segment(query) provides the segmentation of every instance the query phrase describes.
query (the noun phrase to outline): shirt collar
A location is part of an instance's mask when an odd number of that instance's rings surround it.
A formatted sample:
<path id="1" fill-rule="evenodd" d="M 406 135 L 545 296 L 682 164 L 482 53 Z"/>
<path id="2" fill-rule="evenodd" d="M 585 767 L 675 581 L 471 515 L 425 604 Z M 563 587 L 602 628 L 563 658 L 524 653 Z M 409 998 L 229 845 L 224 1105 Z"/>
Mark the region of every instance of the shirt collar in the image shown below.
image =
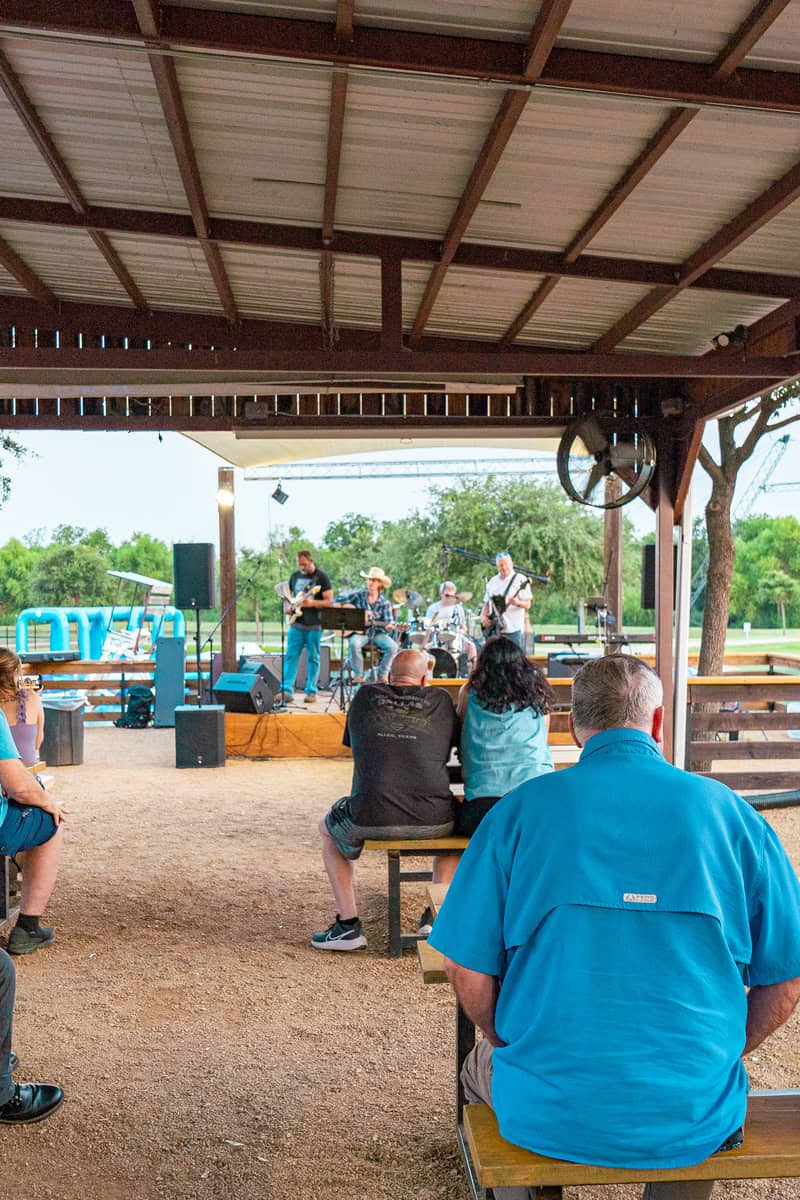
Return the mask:
<path id="1" fill-rule="evenodd" d="M 662 752 L 652 736 L 638 729 L 623 727 L 603 731 L 596 734 L 589 739 L 582 749 L 580 757 L 581 761 L 599 752 L 625 748 L 657 755 L 662 758 Z"/>

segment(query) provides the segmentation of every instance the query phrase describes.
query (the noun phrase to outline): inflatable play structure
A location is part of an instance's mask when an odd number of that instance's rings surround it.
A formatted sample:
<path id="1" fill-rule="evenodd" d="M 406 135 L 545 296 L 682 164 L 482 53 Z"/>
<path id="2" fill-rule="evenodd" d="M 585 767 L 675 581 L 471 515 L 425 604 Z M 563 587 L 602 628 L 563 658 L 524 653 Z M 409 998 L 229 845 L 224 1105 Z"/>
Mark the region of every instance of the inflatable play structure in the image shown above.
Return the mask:
<path id="1" fill-rule="evenodd" d="M 168 603 L 173 588 L 170 583 L 131 573 L 109 571 L 118 581 L 118 592 L 124 582 L 133 584 L 135 602 L 139 589 L 144 589 L 143 602 L 124 605 L 29 608 L 22 611 L 16 620 L 16 652 L 22 656 L 30 650 L 30 629 L 35 626 L 49 625 L 49 651 L 66 651 L 73 648 L 73 627 L 80 659 L 85 661 L 148 656 L 158 637 L 168 633 L 176 637 L 185 637 L 185 620 L 182 612 Z"/>

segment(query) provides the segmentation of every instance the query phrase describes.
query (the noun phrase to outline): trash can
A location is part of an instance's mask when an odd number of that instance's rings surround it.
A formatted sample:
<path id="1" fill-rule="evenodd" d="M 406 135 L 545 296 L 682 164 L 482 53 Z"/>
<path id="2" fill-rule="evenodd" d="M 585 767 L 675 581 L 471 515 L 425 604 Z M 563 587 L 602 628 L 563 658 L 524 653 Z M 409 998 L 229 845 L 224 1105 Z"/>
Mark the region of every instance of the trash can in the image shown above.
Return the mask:
<path id="1" fill-rule="evenodd" d="M 85 701 L 81 699 L 54 699 L 42 701 L 45 716 L 44 737 L 39 752 L 42 758 L 49 766 L 78 765 L 83 764 L 84 740 L 84 713 Z"/>

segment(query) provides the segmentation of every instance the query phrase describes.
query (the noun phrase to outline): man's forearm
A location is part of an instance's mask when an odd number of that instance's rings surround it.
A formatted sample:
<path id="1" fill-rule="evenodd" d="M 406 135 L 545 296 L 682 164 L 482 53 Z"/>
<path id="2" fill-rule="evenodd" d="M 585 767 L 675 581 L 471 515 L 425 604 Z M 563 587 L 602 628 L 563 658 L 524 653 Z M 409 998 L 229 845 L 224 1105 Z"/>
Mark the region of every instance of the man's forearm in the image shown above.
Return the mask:
<path id="1" fill-rule="evenodd" d="M 494 1024 L 496 1004 L 499 991 L 499 982 L 496 977 L 476 972 L 463 967 L 449 959 L 445 959 L 445 969 L 449 980 L 459 1003 L 467 1015 L 482 1031 L 493 1046 L 500 1046 L 504 1044 L 497 1035 Z"/>
<path id="2" fill-rule="evenodd" d="M 743 1054 L 748 1054 L 761 1044 L 767 1037 L 788 1020 L 800 1000 L 800 977 L 795 979 L 773 985 L 750 988 L 747 1000 L 748 1008 L 746 1030 L 746 1041 Z"/>

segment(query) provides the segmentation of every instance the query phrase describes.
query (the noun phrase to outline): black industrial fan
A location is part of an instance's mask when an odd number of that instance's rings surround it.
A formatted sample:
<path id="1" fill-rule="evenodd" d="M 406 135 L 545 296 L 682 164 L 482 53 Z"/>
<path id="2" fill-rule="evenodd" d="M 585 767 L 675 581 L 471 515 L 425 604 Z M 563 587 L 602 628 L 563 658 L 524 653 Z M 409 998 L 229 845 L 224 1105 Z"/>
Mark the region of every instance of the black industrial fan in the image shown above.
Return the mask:
<path id="1" fill-rule="evenodd" d="M 560 482 L 569 496 L 580 503 L 600 508 L 616 508 L 625 505 L 642 493 L 652 478 L 656 462 L 655 446 L 651 435 L 634 419 L 620 417 L 616 414 L 597 412 L 579 420 L 568 427 L 562 436 L 557 455 L 557 468 Z M 608 489 L 605 482 L 616 478 L 619 487 Z"/>

